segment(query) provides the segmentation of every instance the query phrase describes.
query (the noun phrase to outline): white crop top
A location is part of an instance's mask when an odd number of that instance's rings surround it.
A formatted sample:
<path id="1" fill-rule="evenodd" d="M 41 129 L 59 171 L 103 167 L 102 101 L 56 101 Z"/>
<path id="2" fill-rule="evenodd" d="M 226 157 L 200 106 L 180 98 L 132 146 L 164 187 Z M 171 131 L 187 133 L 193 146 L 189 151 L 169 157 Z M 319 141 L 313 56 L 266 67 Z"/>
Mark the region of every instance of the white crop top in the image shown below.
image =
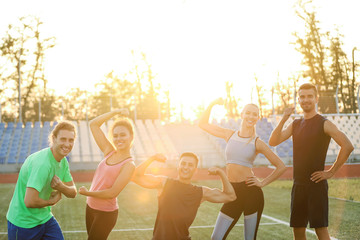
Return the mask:
<path id="1" fill-rule="evenodd" d="M 258 137 L 257 136 L 249 142 L 250 138 L 243 138 L 238 136 L 238 131 L 235 131 L 228 141 L 225 151 L 226 159 L 226 163 L 238 164 L 239 165 L 245 166 L 251 168 L 253 167 L 253 163 L 257 154 L 256 152 L 256 148 L 255 144 L 256 140 Z"/>

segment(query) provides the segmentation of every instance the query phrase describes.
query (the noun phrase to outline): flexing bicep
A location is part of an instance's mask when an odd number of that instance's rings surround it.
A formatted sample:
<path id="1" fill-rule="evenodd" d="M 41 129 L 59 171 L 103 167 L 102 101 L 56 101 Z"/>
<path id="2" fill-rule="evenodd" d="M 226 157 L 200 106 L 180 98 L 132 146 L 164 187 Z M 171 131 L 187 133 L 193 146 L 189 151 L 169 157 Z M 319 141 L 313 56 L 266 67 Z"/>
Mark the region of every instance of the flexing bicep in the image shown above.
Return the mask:
<path id="1" fill-rule="evenodd" d="M 90 122 L 90 129 L 96 143 L 103 153 L 106 154 L 114 150 L 114 148 L 113 146 L 99 126 L 95 125 L 97 124 L 91 124 Z"/>
<path id="2" fill-rule="evenodd" d="M 118 196 L 123 189 L 129 182 L 132 178 L 135 170 L 135 165 L 132 163 L 126 163 L 122 168 L 118 176 L 110 190 L 111 190 L 112 194 L 114 197 Z"/>
<path id="3" fill-rule="evenodd" d="M 199 125 L 201 129 L 202 129 L 212 135 L 216 137 L 222 138 L 223 139 L 227 141 L 228 141 L 229 137 L 230 138 L 234 131 L 233 130 L 221 127 L 214 124 L 206 123 Z"/>
<path id="4" fill-rule="evenodd" d="M 203 196 L 202 201 L 208 201 L 214 203 L 224 203 L 228 202 L 232 200 L 229 196 L 229 195 L 225 193 L 219 189 L 215 188 L 211 188 L 204 186 L 202 188 L 203 192 Z"/>
<path id="5" fill-rule="evenodd" d="M 138 175 L 134 175 L 132 179 L 132 181 L 141 186 L 145 188 L 153 189 L 157 189 L 162 188 L 166 178 L 165 176 L 158 176 L 150 174 L 145 174 L 140 176 Z"/>

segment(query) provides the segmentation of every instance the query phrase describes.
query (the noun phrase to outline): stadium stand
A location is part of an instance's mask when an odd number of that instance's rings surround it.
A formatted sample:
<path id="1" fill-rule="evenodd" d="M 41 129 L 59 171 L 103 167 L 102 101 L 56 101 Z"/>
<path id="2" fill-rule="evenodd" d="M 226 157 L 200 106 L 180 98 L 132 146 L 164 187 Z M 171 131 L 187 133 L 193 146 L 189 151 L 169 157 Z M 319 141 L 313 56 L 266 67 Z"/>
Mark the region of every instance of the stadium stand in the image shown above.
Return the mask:
<path id="1" fill-rule="evenodd" d="M 80 121 L 79 124 L 79 134 L 78 134 L 81 144 L 81 153 L 82 151 L 81 157 L 81 161 L 84 162 L 89 162 L 93 160 L 92 157 L 92 153 L 90 143 L 90 138 L 89 133 L 90 135 L 88 124 L 86 121 Z"/>
<path id="2" fill-rule="evenodd" d="M 146 158 L 146 154 L 144 149 L 143 144 L 140 139 L 140 137 L 138 133 L 138 131 L 136 127 L 134 127 L 134 147 L 133 145 L 135 155 L 138 156 L 137 159 L 138 160 L 145 160 Z"/>
<path id="3" fill-rule="evenodd" d="M 192 124 L 179 123 L 175 124 L 168 124 L 164 126 L 166 131 L 174 145 L 179 153 L 190 151 L 190 152 L 194 152 L 200 157 L 199 167 L 221 166 L 225 165 L 224 157 L 222 153 L 217 150 L 216 146 L 209 139 L 205 132 L 201 130 L 198 126 Z M 167 163 L 171 166 L 176 165 L 177 157 L 176 159 L 172 159 Z"/>
<path id="4" fill-rule="evenodd" d="M 31 154 L 38 151 L 39 150 L 40 140 L 40 132 L 41 130 L 40 125 L 40 121 L 39 123 L 38 121 L 34 123 L 34 126 L 31 137 L 30 154 Z"/>
<path id="5" fill-rule="evenodd" d="M 143 144 L 145 151 L 146 155 L 149 156 L 154 155 L 156 152 L 155 148 L 152 142 L 148 132 L 142 120 L 137 120 L 135 121 L 136 127 L 136 129 L 140 138 L 140 140 Z"/>
<path id="6" fill-rule="evenodd" d="M 16 125 L 14 132 L 13 138 L 9 141 L 11 142 L 9 153 L 7 158 L 7 162 L 8 164 L 12 164 L 17 163 L 18 152 L 22 135 L 22 123 L 18 122 Z"/>
<path id="7" fill-rule="evenodd" d="M 4 131 L 1 142 L 0 153 L 0 163 L 2 164 L 6 163 L 7 156 L 9 151 L 9 147 L 11 142 L 12 137 L 14 128 L 14 124 L 15 123 L 11 122 L 7 124 L 7 126 Z"/>
<path id="8" fill-rule="evenodd" d="M 79 134 L 79 130 L 78 125 L 76 121 L 72 121 L 72 122 L 75 126 L 77 134 L 73 148 L 71 152 L 68 157 L 67 156 L 69 162 L 82 162 L 81 155 L 81 143 L 80 139 L 81 135 Z"/>
<path id="9" fill-rule="evenodd" d="M 29 154 L 29 152 L 32 128 L 32 123 L 30 122 L 26 122 L 23 132 L 22 140 L 20 144 L 20 148 L 18 160 L 18 163 L 23 163 L 28 156 Z"/>
<path id="10" fill-rule="evenodd" d="M 167 154 L 167 156 L 169 159 L 173 159 L 177 157 L 179 153 L 177 151 L 174 145 L 166 131 L 162 124 L 161 124 L 159 120 L 154 120 L 155 128 L 158 132 L 159 136 L 161 140 L 165 146 Z"/>
<path id="11" fill-rule="evenodd" d="M 167 154 L 166 148 L 165 147 L 157 131 L 156 130 L 154 125 L 151 119 L 146 119 L 145 122 L 145 126 L 149 134 L 150 139 L 151 137 L 151 142 L 153 143 L 155 150 L 158 153 L 162 153 Z"/>
<path id="12" fill-rule="evenodd" d="M 134 124 L 134 145 L 132 153 L 137 164 L 154 154 L 160 152 L 166 155 L 168 159 L 167 166 L 176 166 L 179 154 L 185 151 L 191 151 L 197 153 L 200 158 L 200 167 L 221 166 L 225 165 L 224 157 L 225 141 L 208 134 L 193 123 L 173 123 L 163 124 L 158 120 L 136 120 Z M 29 155 L 43 148 L 48 146 L 48 133 L 56 126 L 57 122 L 52 122 L 36 123 L 26 122 L 24 127 L 21 123 L 0 123 L 0 156 L 1 172 L 5 172 L 18 171 L 19 167 Z M 91 135 L 87 121 L 81 121 L 79 122 L 74 122 L 78 134 L 72 151 L 68 158 L 73 170 L 80 170 L 93 169 L 103 157 L 102 153 Z M 355 149 L 347 162 L 359 162 L 360 158 L 360 116 L 350 115 L 345 116 L 337 115 L 327 115 L 328 119 L 332 121 L 336 126 L 348 136 L 355 148 Z M 268 119 L 264 118 L 257 123 L 256 128 L 257 135 L 267 143 L 273 129 L 281 118 L 280 116 Z M 290 138 L 278 146 L 273 149 L 286 164 L 292 164 L 292 139 Z M 241 120 L 228 119 L 223 119 L 219 121 L 213 120 L 212 123 L 235 130 L 239 128 Z M 339 146 L 332 140 L 330 143 L 326 161 L 331 164 L 335 159 L 339 150 Z M 270 163 L 259 154 L 255 161 L 255 165 L 266 165 Z M 101 126 L 102 129 L 106 134 L 113 121 L 109 121 Z M 285 124 L 286 127 L 295 118 L 291 118 Z"/>

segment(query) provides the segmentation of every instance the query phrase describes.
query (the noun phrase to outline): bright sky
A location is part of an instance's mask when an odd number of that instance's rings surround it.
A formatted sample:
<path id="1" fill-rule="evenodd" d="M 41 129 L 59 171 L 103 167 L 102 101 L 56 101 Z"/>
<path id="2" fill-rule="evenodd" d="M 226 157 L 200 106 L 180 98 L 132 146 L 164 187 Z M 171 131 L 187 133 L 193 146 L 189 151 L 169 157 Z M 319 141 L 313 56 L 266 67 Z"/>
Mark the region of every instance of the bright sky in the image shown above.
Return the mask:
<path id="1" fill-rule="evenodd" d="M 291 33 L 295 31 L 304 32 L 304 25 L 295 14 L 293 7 L 295 1 L 285 0 L 255 0 L 251 1 L 229 0 L 134 0 L 93 1 L 85 0 L 42 1 L 13 0 L 2 3 L 0 18 L 0 36 L 4 33 L 8 24 L 15 22 L 18 17 L 32 14 L 40 17 L 44 24 L 46 34 L 57 38 L 57 45 L 47 53 L 46 74 L 49 81 L 49 87 L 56 89 L 58 94 L 65 94 L 70 88 L 75 87 L 94 91 L 92 86 L 111 70 L 122 73 L 128 72 L 133 63 L 131 50 L 145 53 L 157 77 L 156 81 L 165 89 L 169 89 L 172 101 L 178 104 L 183 103 L 185 111 L 200 104 L 207 104 L 216 97 L 225 97 L 225 81 L 234 82 L 236 94 L 242 99 L 243 103 L 250 102 L 250 94 L 254 85 L 254 73 L 266 88 L 276 81 L 278 72 L 284 80 L 299 68 L 300 56 L 289 43 L 294 40 Z M 345 37 L 344 41 L 347 54 L 351 59 L 351 49 L 356 46 L 360 49 L 360 34 L 355 24 L 360 23 L 360 0 L 314 0 L 320 21 L 331 30 L 336 23 Z M 360 50 L 356 56 L 360 60 Z"/>

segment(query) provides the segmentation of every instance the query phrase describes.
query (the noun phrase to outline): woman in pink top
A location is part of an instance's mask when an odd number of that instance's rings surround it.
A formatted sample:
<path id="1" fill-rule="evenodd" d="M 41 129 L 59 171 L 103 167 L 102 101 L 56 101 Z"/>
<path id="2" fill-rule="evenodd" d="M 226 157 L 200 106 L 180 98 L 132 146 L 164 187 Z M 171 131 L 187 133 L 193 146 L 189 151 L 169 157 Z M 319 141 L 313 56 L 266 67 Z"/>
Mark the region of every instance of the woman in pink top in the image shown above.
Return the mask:
<path id="1" fill-rule="evenodd" d="M 88 235 L 88 239 L 106 239 L 116 224 L 118 213 L 117 197 L 130 180 L 135 170 L 135 166 L 131 157 L 130 152 L 133 140 L 133 126 L 131 122 L 128 118 L 122 118 L 114 122 L 110 132 L 110 136 L 111 140 L 108 139 L 100 128 L 102 124 L 111 118 L 116 115 L 128 115 L 128 109 L 119 109 L 104 114 L 97 117 L 90 122 L 90 128 L 96 142 L 99 147 L 104 154 L 105 158 L 100 162 L 95 172 L 93 180 L 89 191 L 84 185 L 79 190 L 80 194 L 87 196 L 86 219 L 86 226 Z"/>

